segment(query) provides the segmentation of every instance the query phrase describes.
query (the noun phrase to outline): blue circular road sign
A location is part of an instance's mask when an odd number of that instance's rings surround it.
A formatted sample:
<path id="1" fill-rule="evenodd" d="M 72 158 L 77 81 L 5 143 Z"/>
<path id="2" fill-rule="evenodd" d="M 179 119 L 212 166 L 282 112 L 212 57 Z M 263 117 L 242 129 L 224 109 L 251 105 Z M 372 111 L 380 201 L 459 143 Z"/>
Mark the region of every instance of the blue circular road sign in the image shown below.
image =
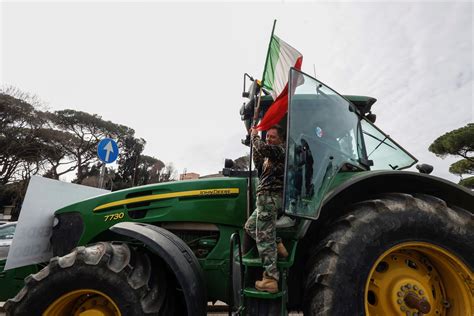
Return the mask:
<path id="1" fill-rule="evenodd" d="M 117 144 L 115 141 L 109 138 L 103 138 L 99 143 L 97 147 L 97 154 L 100 160 L 106 163 L 111 163 L 115 161 L 117 159 L 119 152 Z"/>

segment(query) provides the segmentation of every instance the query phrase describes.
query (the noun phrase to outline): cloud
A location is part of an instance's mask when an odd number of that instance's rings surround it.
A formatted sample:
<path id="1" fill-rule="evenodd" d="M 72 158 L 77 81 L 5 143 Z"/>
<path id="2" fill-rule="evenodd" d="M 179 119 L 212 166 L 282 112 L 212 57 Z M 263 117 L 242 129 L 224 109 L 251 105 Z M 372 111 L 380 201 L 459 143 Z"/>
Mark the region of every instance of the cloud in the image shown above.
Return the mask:
<path id="1" fill-rule="evenodd" d="M 473 121 L 473 45 L 472 38 L 473 4 L 469 2 L 389 3 L 385 2 L 291 3 L 254 4 L 248 3 L 60 3 L 9 3 L 2 3 L 2 81 L 38 95 L 49 103 L 52 110 L 70 108 L 98 114 L 105 118 L 135 128 L 137 136 L 147 139 L 146 153 L 167 162 L 174 162 L 176 167 L 203 174 L 216 172 L 222 168 L 224 158 L 237 158 L 248 150 L 239 143 L 245 132 L 237 112 L 241 104 L 242 75 L 246 71 L 259 79 L 261 75 L 273 18 L 278 18 L 276 33 L 304 54 L 303 70 L 312 74 L 315 67 L 316 77 L 343 94 L 369 95 L 379 99 L 373 108 L 378 117 L 377 125 L 422 161 L 435 164 L 435 174 L 457 181 L 456 177 L 446 172 L 451 159 L 441 160 L 428 152 L 427 147 L 437 136 Z"/>

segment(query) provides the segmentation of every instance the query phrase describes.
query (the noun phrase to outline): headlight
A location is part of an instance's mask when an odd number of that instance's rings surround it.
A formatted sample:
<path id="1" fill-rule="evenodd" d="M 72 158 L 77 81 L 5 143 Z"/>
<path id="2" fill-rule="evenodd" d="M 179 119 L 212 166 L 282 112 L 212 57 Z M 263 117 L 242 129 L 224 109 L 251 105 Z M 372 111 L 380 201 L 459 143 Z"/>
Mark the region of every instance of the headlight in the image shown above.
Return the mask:
<path id="1" fill-rule="evenodd" d="M 76 212 L 70 212 L 68 213 L 63 213 L 56 215 L 53 224 L 53 231 L 51 239 L 51 243 L 53 250 L 53 256 L 62 256 L 67 254 L 76 247 L 83 233 L 84 229 L 84 225 L 82 217 L 80 213 Z"/>

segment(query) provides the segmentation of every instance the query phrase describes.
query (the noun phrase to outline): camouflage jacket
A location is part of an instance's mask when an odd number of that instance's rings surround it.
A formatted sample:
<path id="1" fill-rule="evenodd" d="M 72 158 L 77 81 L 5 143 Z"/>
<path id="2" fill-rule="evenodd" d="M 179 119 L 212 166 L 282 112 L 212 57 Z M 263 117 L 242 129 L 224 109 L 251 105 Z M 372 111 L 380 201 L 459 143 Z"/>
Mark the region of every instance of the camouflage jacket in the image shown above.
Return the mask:
<path id="1" fill-rule="evenodd" d="M 285 148 L 284 144 L 276 145 L 269 145 L 261 139 L 259 135 L 252 136 L 253 152 L 253 159 L 257 168 L 261 170 L 259 180 L 259 184 L 257 188 L 257 195 L 269 192 L 273 192 L 282 193 L 284 180 L 285 156 Z"/>

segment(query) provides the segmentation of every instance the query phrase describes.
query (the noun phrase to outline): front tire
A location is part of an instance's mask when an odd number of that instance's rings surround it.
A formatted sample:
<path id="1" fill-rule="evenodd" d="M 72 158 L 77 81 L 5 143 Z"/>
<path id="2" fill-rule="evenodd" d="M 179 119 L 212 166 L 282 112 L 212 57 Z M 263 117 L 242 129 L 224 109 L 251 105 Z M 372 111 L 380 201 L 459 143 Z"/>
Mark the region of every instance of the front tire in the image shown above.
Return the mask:
<path id="1" fill-rule="evenodd" d="M 151 258 L 144 252 L 133 249 L 124 243 L 116 243 L 103 242 L 85 247 L 78 247 L 66 256 L 52 258 L 47 266 L 39 272 L 26 278 L 24 288 L 12 299 L 7 301 L 5 305 L 8 315 L 20 316 L 25 315 L 41 314 L 51 316 L 73 315 L 84 312 L 96 312 L 105 315 L 156 315 L 166 309 L 166 280 L 164 274 L 157 271 L 155 264 L 152 264 Z"/>
<path id="2" fill-rule="evenodd" d="M 363 202 L 353 205 L 347 214 L 330 225 L 321 241 L 314 246 L 311 257 L 307 265 L 304 298 L 305 315 L 452 315 L 474 315 L 474 273 L 474 215 L 464 210 L 449 208 L 443 200 L 427 195 L 412 195 L 395 193 L 385 195 L 378 199 Z"/>

